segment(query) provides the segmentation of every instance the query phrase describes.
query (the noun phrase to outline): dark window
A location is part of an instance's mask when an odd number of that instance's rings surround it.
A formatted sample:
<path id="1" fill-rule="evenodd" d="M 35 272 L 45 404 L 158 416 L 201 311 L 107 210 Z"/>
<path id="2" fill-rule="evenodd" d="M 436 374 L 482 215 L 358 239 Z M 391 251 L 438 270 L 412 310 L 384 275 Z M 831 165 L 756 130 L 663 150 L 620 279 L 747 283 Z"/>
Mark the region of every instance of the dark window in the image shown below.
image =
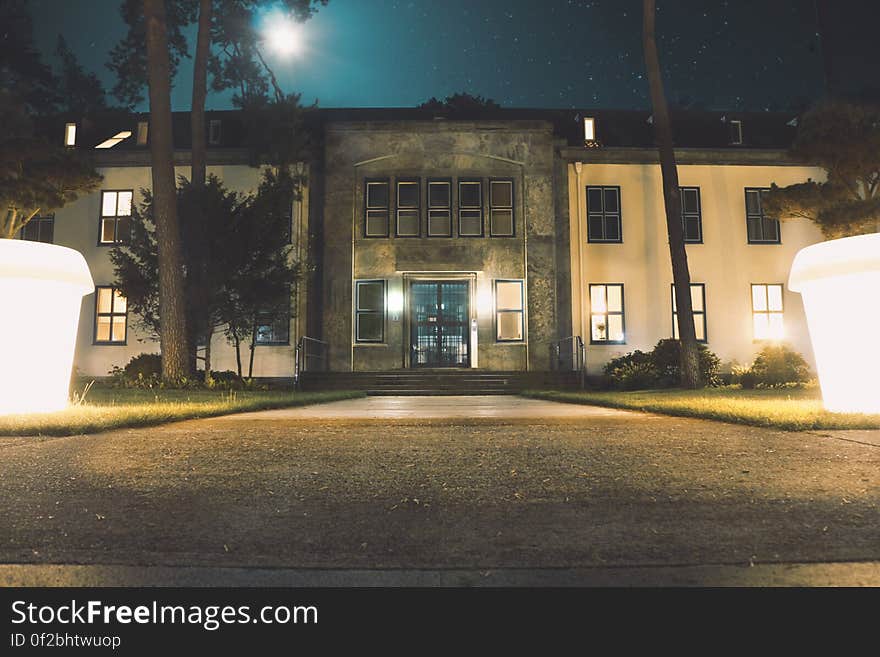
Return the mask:
<path id="1" fill-rule="evenodd" d="M 428 220 L 427 233 L 428 237 L 452 237 L 451 205 L 451 180 L 437 180 L 433 179 L 428 181 Z"/>
<path id="2" fill-rule="evenodd" d="M 20 231 L 20 237 L 25 240 L 52 244 L 54 240 L 54 214 L 44 216 L 36 216 L 29 221 Z"/>
<path id="3" fill-rule="evenodd" d="M 355 317 L 355 338 L 357 342 L 373 342 L 380 343 L 384 341 L 385 306 L 385 281 L 379 280 L 356 282 Z"/>
<path id="4" fill-rule="evenodd" d="M 131 234 L 131 219 L 133 196 L 133 190 L 116 190 L 114 191 L 102 191 L 99 244 L 115 244 L 128 242 Z"/>
<path id="5" fill-rule="evenodd" d="M 697 187 L 681 187 L 680 190 L 682 223 L 683 227 L 684 239 L 686 243 L 701 243 L 703 240 L 702 229 L 701 206 L 700 189 Z"/>
<path id="6" fill-rule="evenodd" d="M 125 344 L 127 335 L 127 301 L 117 288 L 110 286 L 98 286 L 96 292 L 95 331 L 94 344 Z"/>
<path id="7" fill-rule="evenodd" d="M 420 236 L 421 201 L 420 196 L 420 179 L 398 179 L 397 184 L 397 207 L 396 236 L 401 237 L 416 237 Z"/>
<path id="8" fill-rule="evenodd" d="M 210 145 L 219 145 L 221 142 L 221 134 L 222 124 L 221 120 L 210 120 L 209 125 L 209 132 L 208 141 Z"/>
<path id="9" fill-rule="evenodd" d="M 731 120 L 729 123 L 729 136 L 730 144 L 735 145 L 741 145 L 743 142 L 742 121 L 738 120 Z"/>
<path id="10" fill-rule="evenodd" d="M 483 230 L 482 182 L 478 180 L 459 180 L 459 227 L 458 232 L 459 236 L 483 236 Z"/>
<path id="11" fill-rule="evenodd" d="M 764 188 L 745 188 L 745 197 L 748 243 L 757 243 L 779 244 L 781 240 L 779 220 L 765 217 L 762 202 L 764 194 L 770 189 Z"/>
<path id="12" fill-rule="evenodd" d="M 707 342 L 707 328 L 705 298 L 705 284 L 691 284 L 690 290 L 696 338 L 700 342 Z M 677 307 L 675 295 L 674 283 L 671 287 L 672 301 L 672 313 L 673 335 L 674 339 L 679 339 L 679 333 Z"/>
<path id="13" fill-rule="evenodd" d="M 515 235 L 514 216 L 514 193 L 512 180 L 490 180 L 490 236 L 511 236 Z"/>
<path id="14" fill-rule="evenodd" d="M 365 187 L 365 237 L 389 237 L 389 181 L 385 180 L 367 180 Z"/>
<path id="15" fill-rule="evenodd" d="M 524 341 L 524 305 L 523 280 L 496 280 L 495 285 L 496 325 L 496 340 L 500 342 L 513 342 Z"/>
<path id="16" fill-rule="evenodd" d="M 591 328 L 591 343 L 606 344 L 625 344 L 624 297 L 624 284 L 590 284 L 589 288 L 590 296 Z"/>
<path id="17" fill-rule="evenodd" d="M 273 345 L 285 345 L 289 344 L 290 312 L 280 308 L 275 310 L 258 313 L 256 320 L 256 337 L 255 344 L 264 346 Z"/>
<path id="18" fill-rule="evenodd" d="M 587 195 L 588 235 L 588 242 L 608 242 L 617 243 L 622 242 L 622 235 L 620 197 L 620 187 L 588 186 L 586 190 Z"/>

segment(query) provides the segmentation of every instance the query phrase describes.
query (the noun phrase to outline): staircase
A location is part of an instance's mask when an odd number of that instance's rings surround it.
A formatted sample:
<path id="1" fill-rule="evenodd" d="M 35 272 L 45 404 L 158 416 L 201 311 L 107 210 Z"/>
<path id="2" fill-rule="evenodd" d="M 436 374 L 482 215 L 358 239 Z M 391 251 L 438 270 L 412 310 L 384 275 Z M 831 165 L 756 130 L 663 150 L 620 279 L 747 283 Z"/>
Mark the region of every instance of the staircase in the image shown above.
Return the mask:
<path id="1" fill-rule="evenodd" d="M 512 372 L 477 370 L 443 370 L 405 370 L 374 372 L 302 372 L 301 377 L 301 388 L 305 391 L 334 390 L 360 390 L 372 395 L 492 395 L 515 394 L 531 388 L 577 388 L 579 379 L 576 372 Z"/>

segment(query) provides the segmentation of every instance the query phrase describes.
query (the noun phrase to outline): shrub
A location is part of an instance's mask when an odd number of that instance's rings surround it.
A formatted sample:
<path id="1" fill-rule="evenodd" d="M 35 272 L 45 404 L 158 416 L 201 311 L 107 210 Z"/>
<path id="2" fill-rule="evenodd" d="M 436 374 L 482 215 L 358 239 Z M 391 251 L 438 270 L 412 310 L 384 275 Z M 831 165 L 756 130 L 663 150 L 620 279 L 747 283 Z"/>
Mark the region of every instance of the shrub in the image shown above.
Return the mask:
<path id="1" fill-rule="evenodd" d="M 611 360 L 604 368 L 604 372 L 613 387 L 624 390 L 631 390 L 655 387 L 658 381 L 658 374 L 651 357 L 651 354 L 638 350 Z"/>
<path id="2" fill-rule="evenodd" d="M 811 380 L 812 376 L 809 366 L 802 356 L 796 351 L 786 345 L 768 345 L 763 348 L 756 358 L 749 371 L 755 386 L 773 388 L 793 384 L 802 384 Z M 741 381 L 742 386 L 746 387 L 745 383 Z"/>
<path id="3" fill-rule="evenodd" d="M 124 376 L 130 380 L 136 380 L 141 377 L 145 379 L 157 377 L 161 378 L 162 371 L 161 358 L 161 354 L 147 353 L 142 353 L 132 358 L 129 362 L 123 369 Z"/>
<path id="4" fill-rule="evenodd" d="M 212 371 L 208 387 L 221 390 L 240 390 L 245 388 L 245 382 L 236 372 L 229 370 L 224 371 Z"/>
<path id="5" fill-rule="evenodd" d="M 663 387 L 674 387 L 679 385 L 680 379 L 680 357 L 681 349 L 679 339 L 661 339 L 650 353 L 653 364 L 657 372 L 659 385 Z M 719 358 L 703 344 L 698 344 L 700 372 L 703 383 L 708 386 L 716 386 L 721 383 L 720 370 L 721 362 Z"/>

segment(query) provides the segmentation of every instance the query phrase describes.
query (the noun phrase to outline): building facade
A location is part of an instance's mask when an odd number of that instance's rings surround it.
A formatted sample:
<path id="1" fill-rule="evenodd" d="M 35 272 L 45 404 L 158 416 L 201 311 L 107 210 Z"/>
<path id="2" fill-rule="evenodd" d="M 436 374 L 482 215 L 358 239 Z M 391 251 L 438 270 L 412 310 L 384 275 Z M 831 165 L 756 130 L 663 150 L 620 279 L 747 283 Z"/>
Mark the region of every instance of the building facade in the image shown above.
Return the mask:
<path id="1" fill-rule="evenodd" d="M 510 371 L 550 370 L 559 341 L 578 336 L 586 345 L 586 372 L 597 375 L 608 359 L 677 335 L 661 182 L 648 112 L 495 111 L 465 118 L 412 110 L 322 110 L 315 124 L 321 149 L 308 169 L 308 184 L 291 208 L 291 233 L 295 256 L 310 272 L 291 293 L 290 314 L 265 320 L 254 347 L 254 376 L 269 378 L 294 377 L 296 344 L 305 336 L 326 344 L 326 365 L 335 372 L 446 368 Z M 697 334 L 726 364 L 748 364 L 766 341 L 784 340 L 813 361 L 800 296 L 787 291 L 788 272 L 796 251 L 823 238 L 806 220 L 777 222 L 762 215 L 762 189 L 823 177 L 823 172 L 791 162 L 785 151 L 795 132 L 790 116 L 768 114 L 733 118 L 719 114 L 695 113 L 676 118 L 677 155 Z M 140 325 L 115 287 L 110 249 L 125 238 L 132 206 L 150 186 L 148 120 L 135 117 L 128 131 L 99 126 L 79 130 L 76 147 L 91 148 L 127 132 L 127 136 L 94 152 L 103 181 L 101 189 L 27 226 L 21 236 L 69 246 L 84 253 L 97 289 L 83 304 L 75 363 L 81 373 L 100 377 L 140 353 L 157 351 L 158 343 Z M 233 111 L 209 115 L 209 169 L 230 189 L 246 193 L 256 190 L 261 172 L 235 138 L 242 131 Z M 221 334 L 213 336 L 211 361 L 215 370 L 236 369 L 234 351 Z M 188 176 L 188 144 L 181 140 L 177 174 Z"/>

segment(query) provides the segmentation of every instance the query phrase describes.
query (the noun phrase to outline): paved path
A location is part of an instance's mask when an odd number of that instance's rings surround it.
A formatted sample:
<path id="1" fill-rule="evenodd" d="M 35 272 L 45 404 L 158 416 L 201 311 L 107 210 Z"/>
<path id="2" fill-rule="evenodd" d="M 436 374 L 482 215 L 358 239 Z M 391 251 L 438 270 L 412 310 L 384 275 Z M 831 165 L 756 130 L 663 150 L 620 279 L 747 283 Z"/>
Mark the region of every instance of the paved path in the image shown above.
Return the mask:
<path id="1" fill-rule="evenodd" d="M 539 583 L 880 584 L 880 450 L 873 432 L 796 433 L 507 397 L 391 398 L 385 397 L 65 438 L 0 438 L 0 583 L 326 583 L 535 584 Z"/>

